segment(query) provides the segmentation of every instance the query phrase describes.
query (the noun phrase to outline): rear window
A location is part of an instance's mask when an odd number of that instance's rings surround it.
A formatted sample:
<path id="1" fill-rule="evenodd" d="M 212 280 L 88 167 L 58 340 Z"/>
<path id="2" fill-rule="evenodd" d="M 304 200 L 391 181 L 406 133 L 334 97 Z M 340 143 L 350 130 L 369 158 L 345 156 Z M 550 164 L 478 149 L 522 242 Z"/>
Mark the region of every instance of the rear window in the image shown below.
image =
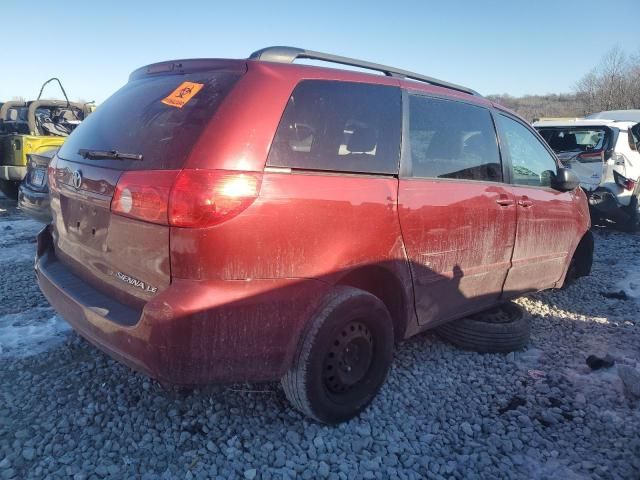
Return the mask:
<path id="1" fill-rule="evenodd" d="M 240 76 L 239 72 L 221 71 L 209 71 L 177 75 L 165 75 L 149 76 L 130 81 L 96 109 L 71 135 L 59 152 L 60 158 L 94 165 L 122 169 L 174 169 L 182 167 L 192 147 L 219 106 Z M 77 152 L 81 150 L 111 151 L 115 150 L 121 153 L 140 154 L 144 157 L 142 161 L 101 159 L 87 160 Z M 162 100 L 176 94 L 181 96 L 181 107 L 164 104 Z"/>
<path id="2" fill-rule="evenodd" d="M 541 135 L 556 153 L 571 152 L 584 152 L 599 151 L 605 149 L 609 139 L 609 130 L 604 128 L 580 127 L 555 127 L 553 128 L 539 128 L 538 130 Z"/>
<path id="3" fill-rule="evenodd" d="M 273 166 L 317 170 L 394 174 L 398 172 L 400 147 L 401 113 L 401 93 L 399 88 L 386 86 L 332 81 L 306 80 L 297 86 L 290 98 L 276 133 L 267 164 Z"/>

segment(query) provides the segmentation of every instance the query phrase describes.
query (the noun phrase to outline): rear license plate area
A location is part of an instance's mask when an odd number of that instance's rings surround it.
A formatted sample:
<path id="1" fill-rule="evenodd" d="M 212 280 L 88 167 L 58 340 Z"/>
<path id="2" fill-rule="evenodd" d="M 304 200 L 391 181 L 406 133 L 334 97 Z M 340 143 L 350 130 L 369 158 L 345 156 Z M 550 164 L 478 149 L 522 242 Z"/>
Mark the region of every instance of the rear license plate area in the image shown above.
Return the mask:
<path id="1" fill-rule="evenodd" d="M 45 175 L 45 171 L 42 169 L 36 169 L 32 172 L 31 177 L 31 184 L 38 187 L 42 187 L 44 183 Z"/>

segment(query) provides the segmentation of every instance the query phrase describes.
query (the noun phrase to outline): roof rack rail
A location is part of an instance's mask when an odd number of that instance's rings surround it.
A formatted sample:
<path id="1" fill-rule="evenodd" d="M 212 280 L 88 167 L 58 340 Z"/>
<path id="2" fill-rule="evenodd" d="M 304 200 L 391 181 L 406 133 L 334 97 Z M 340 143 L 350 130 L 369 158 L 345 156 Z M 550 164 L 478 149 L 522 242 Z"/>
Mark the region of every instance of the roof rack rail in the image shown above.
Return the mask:
<path id="1" fill-rule="evenodd" d="M 411 79 L 477 96 L 481 96 L 478 92 L 463 86 L 458 85 L 434 78 L 409 71 L 357 59 L 303 49 L 294 47 L 282 46 L 271 46 L 253 52 L 248 59 L 282 63 L 292 63 L 298 59 L 308 59 L 317 60 L 362 68 L 381 72 L 388 76 Z"/>

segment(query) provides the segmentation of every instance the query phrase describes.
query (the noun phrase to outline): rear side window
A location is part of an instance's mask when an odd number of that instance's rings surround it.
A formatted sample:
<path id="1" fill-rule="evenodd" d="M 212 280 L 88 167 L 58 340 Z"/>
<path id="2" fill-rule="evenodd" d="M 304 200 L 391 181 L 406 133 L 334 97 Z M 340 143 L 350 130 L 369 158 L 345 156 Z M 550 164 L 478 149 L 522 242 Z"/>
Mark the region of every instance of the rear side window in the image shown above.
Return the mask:
<path id="1" fill-rule="evenodd" d="M 491 115 L 487 109 L 460 102 L 410 95 L 409 137 L 413 177 L 442 178 L 487 181 L 502 181 L 502 172 L 496 134 Z"/>
<path id="2" fill-rule="evenodd" d="M 181 168 L 194 144 L 217 109 L 240 76 L 239 72 L 221 71 L 210 71 L 176 75 L 152 75 L 130 81 L 102 104 L 78 126 L 60 150 L 59 156 L 64 159 L 120 169 L 174 169 Z M 86 160 L 77 152 L 81 149 L 107 151 L 115 150 L 122 153 L 143 154 L 143 161 L 123 160 Z M 182 108 L 163 103 L 163 99 L 177 94 L 182 96 Z"/>
<path id="3" fill-rule="evenodd" d="M 266 165 L 272 166 L 317 170 L 393 174 L 398 173 L 399 161 L 401 121 L 401 93 L 399 88 L 366 84 L 316 80 L 308 80 L 300 83 L 291 95 L 276 133 Z"/>

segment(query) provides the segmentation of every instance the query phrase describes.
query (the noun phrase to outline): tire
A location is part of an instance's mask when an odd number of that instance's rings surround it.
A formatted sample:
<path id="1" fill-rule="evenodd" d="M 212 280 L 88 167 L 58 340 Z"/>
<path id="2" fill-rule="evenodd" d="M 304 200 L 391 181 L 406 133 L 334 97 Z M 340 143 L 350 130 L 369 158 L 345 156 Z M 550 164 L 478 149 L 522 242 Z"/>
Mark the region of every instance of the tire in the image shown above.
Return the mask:
<path id="1" fill-rule="evenodd" d="M 394 345 L 393 323 L 389 313 L 382 301 L 370 293 L 351 287 L 339 287 L 324 301 L 301 340 L 293 361 L 281 381 L 286 396 L 293 406 L 309 417 L 321 423 L 334 424 L 346 421 L 356 416 L 367 407 L 376 395 L 386 379 L 392 360 Z"/>
<path id="2" fill-rule="evenodd" d="M 20 182 L 8 180 L 0 179 L 0 191 L 8 198 L 12 200 L 17 200 L 19 187 Z"/>
<path id="3" fill-rule="evenodd" d="M 570 262 L 564 282 L 562 286 L 563 289 L 569 286 L 580 277 L 589 276 L 591 272 L 593 262 L 594 240 L 591 230 L 588 230 L 579 243 Z"/>
<path id="4" fill-rule="evenodd" d="M 447 323 L 437 328 L 437 332 L 442 338 L 456 346 L 465 349 L 483 353 L 505 353 L 523 349 L 529 341 L 530 335 L 530 329 L 529 320 L 518 306 L 512 303 L 506 303 L 487 311 Z"/>

